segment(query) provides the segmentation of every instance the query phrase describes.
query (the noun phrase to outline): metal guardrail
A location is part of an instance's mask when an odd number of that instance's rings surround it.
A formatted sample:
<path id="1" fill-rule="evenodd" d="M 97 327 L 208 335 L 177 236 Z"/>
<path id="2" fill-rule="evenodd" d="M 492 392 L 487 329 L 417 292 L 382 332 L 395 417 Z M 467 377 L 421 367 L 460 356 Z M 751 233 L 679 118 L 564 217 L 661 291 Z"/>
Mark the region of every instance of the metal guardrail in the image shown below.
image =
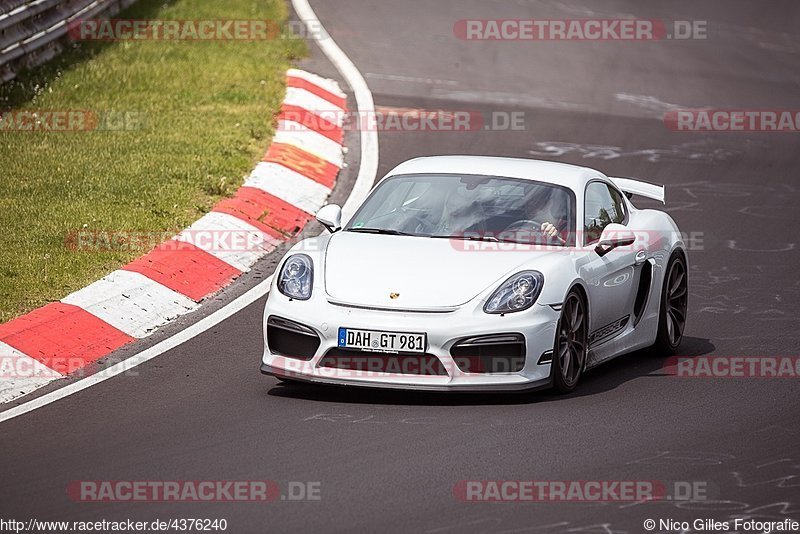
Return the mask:
<path id="1" fill-rule="evenodd" d="M 111 16 L 135 2 L 135 0 L 0 0 L 0 84 L 14 79 L 21 70 L 37 66 L 51 59 L 62 51 L 69 38 L 68 33 L 70 23 L 77 20 Z"/>

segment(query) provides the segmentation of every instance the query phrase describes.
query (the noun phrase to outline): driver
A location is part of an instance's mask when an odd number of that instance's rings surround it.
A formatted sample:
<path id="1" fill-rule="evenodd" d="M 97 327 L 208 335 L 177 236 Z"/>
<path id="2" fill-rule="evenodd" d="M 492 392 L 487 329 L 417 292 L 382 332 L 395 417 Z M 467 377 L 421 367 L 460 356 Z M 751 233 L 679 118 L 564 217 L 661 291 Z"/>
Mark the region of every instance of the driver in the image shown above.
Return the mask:
<path id="1" fill-rule="evenodd" d="M 534 220 L 542 221 L 541 228 L 542 233 L 547 237 L 555 240 L 561 244 L 567 243 L 562 234 L 566 231 L 567 225 L 567 220 L 564 202 L 559 202 L 558 195 L 551 193 L 541 206 L 536 207 Z"/>

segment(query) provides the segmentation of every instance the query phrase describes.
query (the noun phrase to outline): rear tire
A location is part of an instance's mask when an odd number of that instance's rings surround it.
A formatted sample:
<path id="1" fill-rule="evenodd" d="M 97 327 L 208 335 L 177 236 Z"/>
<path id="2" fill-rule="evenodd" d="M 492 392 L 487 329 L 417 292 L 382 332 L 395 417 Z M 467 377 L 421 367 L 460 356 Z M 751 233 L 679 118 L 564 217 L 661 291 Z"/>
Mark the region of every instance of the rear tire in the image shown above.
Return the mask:
<path id="1" fill-rule="evenodd" d="M 679 346 L 683 337 L 685 330 L 688 305 L 688 272 L 685 259 L 681 253 L 676 251 L 670 258 L 667 266 L 662 289 L 659 315 L 658 334 L 653 348 L 657 353 L 665 355 L 673 354 Z"/>
<path id="2" fill-rule="evenodd" d="M 588 316 L 586 304 L 582 296 L 576 289 L 572 289 L 565 298 L 556 330 L 556 336 L 551 367 L 552 384 L 555 391 L 564 394 L 574 391 L 585 368 L 588 351 Z"/>

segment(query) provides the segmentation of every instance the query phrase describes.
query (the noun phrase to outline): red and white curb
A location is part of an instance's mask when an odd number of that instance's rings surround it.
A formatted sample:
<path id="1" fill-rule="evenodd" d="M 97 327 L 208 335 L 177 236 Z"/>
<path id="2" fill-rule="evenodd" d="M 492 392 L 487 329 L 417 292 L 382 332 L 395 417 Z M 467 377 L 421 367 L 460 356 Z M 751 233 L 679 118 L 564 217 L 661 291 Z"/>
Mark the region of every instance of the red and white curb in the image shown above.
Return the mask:
<path id="1" fill-rule="evenodd" d="M 0 326 L 0 403 L 7 402 L 85 367 L 124 345 L 149 335 L 158 328 L 200 306 L 202 300 L 229 284 L 282 242 L 297 234 L 325 202 L 343 165 L 343 122 L 346 110 L 346 97 L 336 82 L 301 70 L 291 69 L 287 72 L 287 90 L 278 120 L 277 131 L 265 156 L 233 197 L 221 200 L 211 211 L 171 240 L 90 285 L 54 302 Z M 249 244 L 243 247 L 221 246 L 214 236 L 232 234 Z"/>

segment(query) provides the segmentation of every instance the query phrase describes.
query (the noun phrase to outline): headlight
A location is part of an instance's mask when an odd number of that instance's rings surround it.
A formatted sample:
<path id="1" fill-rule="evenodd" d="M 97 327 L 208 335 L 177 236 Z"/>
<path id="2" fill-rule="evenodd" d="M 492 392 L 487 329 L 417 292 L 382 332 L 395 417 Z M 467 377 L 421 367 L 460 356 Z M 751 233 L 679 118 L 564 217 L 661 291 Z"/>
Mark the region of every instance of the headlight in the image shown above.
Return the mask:
<path id="1" fill-rule="evenodd" d="M 287 259 L 283 265 L 279 275 L 277 286 L 281 293 L 291 298 L 299 300 L 308 300 L 311 295 L 313 280 L 313 265 L 310 257 L 304 254 L 296 254 Z"/>
<path id="2" fill-rule="evenodd" d="M 486 313 L 496 314 L 509 313 L 525 310 L 533 305 L 541 291 L 544 279 L 543 275 L 537 271 L 523 271 L 512 276 L 499 286 L 490 297 L 483 308 Z"/>

